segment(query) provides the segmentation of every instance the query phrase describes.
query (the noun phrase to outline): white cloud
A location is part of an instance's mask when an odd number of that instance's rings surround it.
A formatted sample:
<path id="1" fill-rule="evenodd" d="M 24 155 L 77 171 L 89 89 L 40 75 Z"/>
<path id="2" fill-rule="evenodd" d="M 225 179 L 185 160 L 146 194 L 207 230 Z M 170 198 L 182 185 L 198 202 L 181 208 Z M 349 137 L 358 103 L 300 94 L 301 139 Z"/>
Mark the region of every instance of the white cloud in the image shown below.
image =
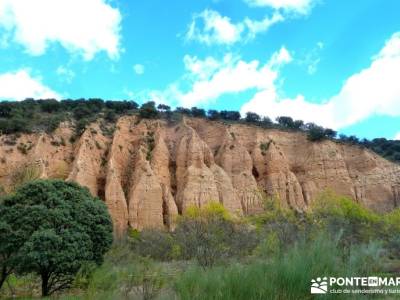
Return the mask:
<path id="1" fill-rule="evenodd" d="M 193 16 L 193 18 L 185 37 L 189 41 L 196 41 L 207 45 L 220 44 L 230 45 L 242 41 L 247 41 L 253 39 L 258 33 L 265 32 L 273 25 L 284 20 L 284 17 L 278 13 L 274 13 L 273 18 L 266 17 L 260 21 L 252 20 L 246 17 L 242 22 L 233 23 L 229 17 L 222 16 L 216 11 L 206 9 L 202 12 Z"/>
<path id="2" fill-rule="evenodd" d="M 244 1 L 250 5 L 250 6 L 265 7 L 271 7 L 275 9 L 282 9 L 302 14 L 307 14 L 311 8 L 315 0 L 246 0 Z"/>
<path id="3" fill-rule="evenodd" d="M 23 100 L 26 98 L 32 98 L 41 99 L 52 98 L 59 99 L 61 98 L 60 94 L 59 94 L 43 84 L 40 77 L 32 77 L 29 70 L 23 69 L 18 71 L 0 74 L 0 99 L 7 100 Z"/>
<path id="4" fill-rule="evenodd" d="M 318 104 L 308 102 L 300 95 L 294 99 L 282 99 L 277 92 L 267 93 L 264 91 L 260 91 L 247 103 L 242 107 L 242 111 L 254 111 L 274 117 L 282 114 L 291 116 L 295 118 L 316 122 L 322 125 L 334 128 L 342 128 L 359 122 L 375 114 L 393 116 L 400 116 L 400 84 L 397 82 L 400 77 L 400 33 L 395 33 L 386 43 L 378 55 L 374 56 L 369 67 L 353 75 L 346 80 L 340 92 L 322 103 Z"/>
<path id="5" fill-rule="evenodd" d="M 397 81 L 400 76 L 400 33 L 395 33 L 386 43 L 380 52 L 372 58 L 370 66 L 351 76 L 345 81 L 339 93 L 318 103 L 309 101 L 301 94 L 293 98 L 284 97 L 282 90 L 280 71 L 282 66 L 292 61 L 292 56 L 285 47 L 272 55 L 268 62 L 262 63 L 256 60 L 247 62 L 243 60 L 238 56 L 227 54 L 220 60 L 213 57 L 201 58 L 190 56 L 185 56 L 184 61 L 186 72 L 181 79 L 171 84 L 164 91 L 148 91 L 145 98 L 171 104 L 176 103 L 187 107 L 206 104 L 217 100 L 221 96 L 245 92 L 254 94 L 242 107 L 240 112 L 252 111 L 273 118 L 284 115 L 336 129 L 343 128 L 366 119 L 374 115 L 400 116 L 400 86 Z"/>
<path id="6" fill-rule="evenodd" d="M 145 67 L 141 64 L 135 64 L 133 67 L 134 72 L 138 75 L 140 75 L 144 74 L 145 70 Z"/>
<path id="7" fill-rule="evenodd" d="M 292 60 L 290 54 L 283 46 L 280 50 L 272 55 L 271 59 L 263 64 L 256 60 L 248 62 L 242 60 L 240 56 L 236 56 L 231 54 L 226 54 L 223 58 L 219 60 L 212 57 L 208 57 L 203 60 L 196 57 L 185 55 L 184 61 L 186 72 L 184 76 L 178 81 L 171 84 L 163 91 L 153 91 L 147 92 L 145 98 L 160 102 L 173 103 L 175 100 L 180 105 L 187 107 L 204 104 L 214 101 L 219 97 L 226 94 L 234 94 L 254 89 L 258 91 L 263 90 L 269 90 L 274 88 L 274 83 L 277 77 L 279 68 Z M 185 90 L 184 86 L 189 86 Z"/>
<path id="8" fill-rule="evenodd" d="M 120 51 L 120 31 L 121 15 L 119 10 L 109 5 L 107 0 L 37 0 L 33 1 L 19 0 L 0 0 L 0 25 L 10 37 L 15 42 L 24 46 L 29 54 L 34 55 L 42 55 L 51 44 L 58 43 L 72 53 L 79 53 L 87 60 L 92 59 L 95 54 L 101 51 L 105 51 L 110 58 L 118 58 Z"/>
<path id="9" fill-rule="evenodd" d="M 284 21 L 284 17 L 279 13 L 275 12 L 272 17 L 273 18 L 266 17 L 260 21 L 256 20 L 253 20 L 247 17 L 243 22 L 246 26 L 248 31 L 248 34 L 247 39 L 251 39 L 255 38 L 258 33 L 266 32 L 270 27 L 276 23 Z"/>
<path id="10" fill-rule="evenodd" d="M 57 75 L 59 75 L 62 79 L 63 80 L 67 82 L 67 83 L 71 83 L 75 76 L 75 72 L 74 72 L 70 69 L 67 67 L 63 66 L 59 66 L 56 70 Z"/>
<path id="11" fill-rule="evenodd" d="M 395 135 L 394 140 L 400 140 L 400 132 L 399 132 Z"/>
<path id="12" fill-rule="evenodd" d="M 240 40 L 240 36 L 244 29 L 243 24 L 233 24 L 230 19 L 231 18 L 221 16 L 218 12 L 211 10 L 206 9 L 202 12 L 198 14 L 194 15 L 188 31 L 186 35 L 186 40 L 195 40 L 201 43 L 208 44 L 231 44 L 236 42 Z M 199 30 L 198 23 L 203 23 L 203 28 Z"/>

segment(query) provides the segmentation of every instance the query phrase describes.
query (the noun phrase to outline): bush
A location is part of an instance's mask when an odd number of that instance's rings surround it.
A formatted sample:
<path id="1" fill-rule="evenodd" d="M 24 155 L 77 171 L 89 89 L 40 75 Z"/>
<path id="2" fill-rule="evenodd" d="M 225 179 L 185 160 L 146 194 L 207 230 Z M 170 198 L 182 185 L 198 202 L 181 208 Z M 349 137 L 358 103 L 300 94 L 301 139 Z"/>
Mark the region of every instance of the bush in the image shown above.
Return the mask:
<path id="1" fill-rule="evenodd" d="M 23 274 L 34 273 L 41 277 L 42 285 L 42 295 L 47 296 L 56 291 L 67 288 L 72 284 L 75 275 L 84 263 L 91 261 L 100 264 L 103 259 L 103 254 L 110 248 L 112 241 L 112 223 L 106 207 L 100 200 L 91 196 L 88 190 L 75 184 L 57 180 L 37 180 L 24 185 L 11 195 L 5 197 L 0 207 L 1 221 L 1 236 L 2 246 L 1 250 L 7 252 L 10 248 L 14 249 L 13 258 L 4 261 L 5 265 Z"/>
<path id="2" fill-rule="evenodd" d="M 308 131 L 307 136 L 308 140 L 313 141 L 320 141 L 326 138 L 325 131 L 326 130 L 322 127 L 311 123 L 308 123 L 307 126 Z"/>
<path id="3" fill-rule="evenodd" d="M 125 271 L 123 275 L 122 288 L 122 292 L 126 299 L 130 299 L 134 294 L 141 299 L 148 300 L 155 299 L 164 285 L 166 281 L 165 276 L 163 273 L 162 269 L 149 259 L 147 258 L 141 258 L 137 263 L 133 265 Z"/>
<path id="4" fill-rule="evenodd" d="M 383 220 L 376 214 L 356 203 L 351 199 L 347 197 L 337 195 L 330 191 L 325 191 L 318 197 L 314 201 L 311 207 L 312 211 L 312 215 L 311 216 L 317 224 L 324 228 L 333 235 L 336 235 L 340 233 L 343 246 L 348 247 L 353 244 L 365 243 L 382 236 L 382 229 L 384 228 Z"/>
<path id="5" fill-rule="evenodd" d="M 159 115 L 159 114 L 155 106 L 155 102 L 154 101 L 150 101 L 150 102 L 145 103 L 140 107 L 139 114 L 141 118 L 153 119 L 158 117 Z"/>
<path id="6" fill-rule="evenodd" d="M 216 110 L 208 110 L 207 113 L 207 117 L 211 120 L 219 120 L 221 117 L 220 113 Z"/>
<path id="7" fill-rule="evenodd" d="M 206 117 L 206 114 L 204 109 L 201 109 L 196 107 L 192 107 L 190 112 L 193 117 L 202 117 L 200 118 Z"/>
<path id="8" fill-rule="evenodd" d="M 235 222 L 221 204 L 212 202 L 206 205 L 202 208 L 192 207 L 188 208 L 185 214 L 178 222 L 174 235 L 176 242 L 180 248 L 182 259 L 196 259 L 200 266 L 204 267 L 211 267 L 221 260 L 229 257 L 242 256 L 250 253 L 255 247 L 257 243 L 257 239 L 254 232 L 249 229 L 246 224 Z"/>
<path id="9" fill-rule="evenodd" d="M 137 233 L 134 237 L 130 239 L 131 246 L 133 251 L 137 254 L 143 257 L 147 256 L 160 261 L 167 261 L 172 259 L 176 257 L 178 253 L 177 245 L 175 243 L 172 234 L 168 232 L 162 230 L 152 229 L 148 229 Z"/>
<path id="10" fill-rule="evenodd" d="M 264 198 L 264 212 L 251 218 L 261 232 L 264 239 L 257 249 L 257 253 L 262 254 L 263 251 L 269 253 L 263 253 L 267 255 L 273 253 L 281 252 L 288 247 L 292 246 L 299 241 L 305 239 L 307 233 L 311 234 L 310 226 L 310 222 L 306 215 L 298 213 L 288 208 L 282 206 L 279 200 L 272 197 Z"/>
<path id="11" fill-rule="evenodd" d="M 320 235 L 309 241 L 301 241 L 281 252 L 268 257 L 268 260 L 257 260 L 249 264 L 235 264 L 224 267 L 216 267 L 205 270 L 197 268 L 191 268 L 178 277 L 175 283 L 174 288 L 180 299 L 273 299 L 310 299 L 310 279 L 325 276 L 354 276 L 354 274 L 362 274 L 366 276 L 376 274 L 377 270 L 374 266 L 379 266 L 381 262 L 381 248 L 375 244 L 368 244 L 361 247 L 353 248 L 349 255 L 342 251 L 335 240 L 326 235 Z M 343 299 L 343 295 L 336 295 L 324 295 L 325 297 Z"/>
<path id="12" fill-rule="evenodd" d="M 279 116 L 281 117 L 277 117 L 276 120 L 280 126 L 281 125 L 282 127 L 291 128 L 295 128 L 295 124 L 293 119 L 291 117 L 283 116 Z"/>
<path id="13" fill-rule="evenodd" d="M 247 112 L 246 114 L 245 121 L 251 123 L 258 123 L 261 119 L 261 118 L 257 113 L 251 112 Z"/>
<path id="14" fill-rule="evenodd" d="M 10 191 L 11 192 L 15 190 L 19 187 L 29 182 L 34 180 L 39 179 L 41 174 L 39 166 L 35 164 L 23 164 L 14 170 L 11 174 L 11 181 L 9 189 Z"/>

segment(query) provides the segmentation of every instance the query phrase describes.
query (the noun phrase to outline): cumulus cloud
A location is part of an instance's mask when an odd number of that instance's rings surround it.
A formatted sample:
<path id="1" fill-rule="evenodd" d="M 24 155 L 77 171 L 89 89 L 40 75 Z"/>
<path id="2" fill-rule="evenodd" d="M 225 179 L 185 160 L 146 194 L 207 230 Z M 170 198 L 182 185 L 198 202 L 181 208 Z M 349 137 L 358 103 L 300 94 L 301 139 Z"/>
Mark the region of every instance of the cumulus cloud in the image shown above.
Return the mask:
<path id="1" fill-rule="evenodd" d="M 257 91 L 274 89 L 274 83 L 277 77 L 279 68 L 292 60 L 291 56 L 288 50 L 284 46 L 280 50 L 273 54 L 270 60 L 263 63 L 257 60 L 247 62 L 241 59 L 241 57 L 230 53 L 219 59 L 212 57 L 201 59 L 195 56 L 185 55 L 184 62 L 186 71 L 180 80 L 171 84 L 163 91 L 154 91 L 146 92 L 146 98 L 158 102 L 172 103 L 176 100 L 178 105 L 188 107 L 210 103 L 225 94 L 234 94 L 244 92 L 250 90 L 257 90 Z"/>
<path id="2" fill-rule="evenodd" d="M 194 15 L 188 31 L 186 35 L 186 40 L 195 40 L 201 43 L 208 44 L 231 44 L 237 42 L 240 38 L 241 34 L 244 29 L 243 24 L 233 24 L 230 19 L 230 18 L 222 16 L 216 11 L 206 9 L 202 12 Z M 200 24 L 198 23 L 202 23 L 202 29 Z"/>
<path id="3" fill-rule="evenodd" d="M 0 74 L 0 99 L 5 100 L 14 100 L 18 101 L 27 98 L 45 99 L 48 98 L 60 99 L 61 98 L 60 94 L 59 94 L 43 84 L 40 77 L 33 77 L 28 69 L 23 69 L 18 71 Z"/>
<path id="4" fill-rule="evenodd" d="M 225 94 L 233 94 L 253 89 L 260 90 L 264 90 L 272 88 L 277 75 L 277 69 L 284 64 L 290 62 L 291 57 L 286 48 L 282 47 L 279 51 L 273 54 L 271 59 L 263 64 L 256 60 L 248 62 L 244 61 L 238 56 L 227 54 L 219 61 L 214 58 L 209 57 L 202 61 L 196 57 L 186 56 L 184 60 L 187 73 L 186 78 L 192 83 L 190 88 L 187 92 L 181 93 L 177 93 L 176 87 L 174 95 L 179 101 L 181 105 L 189 107 L 210 102 Z"/>
<path id="5" fill-rule="evenodd" d="M 307 14 L 311 8 L 315 0 L 246 0 L 244 1 L 250 5 L 250 6 L 265 7 L 271 7 L 275 9 L 281 9 L 298 13 L 303 14 Z"/>
<path id="6" fill-rule="evenodd" d="M 394 140 L 400 140 L 400 132 L 399 132 L 395 135 Z"/>
<path id="7" fill-rule="evenodd" d="M 23 46 L 30 55 L 42 55 L 50 45 L 57 43 L 72 53 L 79 53 L 87 60 L 92 59 L 95 54 L 101 51 L 105 51 L 111 59 L 118 58 L 120 51 L 120 31 L 121 15 L 119 10 L 109 5 L 107 0 L 37 0 L 33 1 L 19 0 L 0 0 L 0 28 L 7 37 L 7 41 L 3 41 L 3 45 L 10 41 L 15 42 Z"/>
<path id="8" fill-rule="evenodd" d="M 268 16 L 261 20 L 253 20 L 247 17 L 243 21 L 235 23 L 227 16 L 222 16 L 216 11 L 207 9 L 202 12 L 194 15 L 191 23 L 185 37 L 189 41 L 196 41 L 208 45 L 219 44 L 230 45 L 242 41 L 247 41 L 253 39 L 258 33 L 265 32 L 273 25 L 284 20 L 284 17 L 279 13 L 274 13 L 271 18 Z"/>
<path id="9" fill-rule="evenodd" d="M 295 118 L 316 122 L 322 125 L 334 128 L 342 128 L 356 123 L 374 115 L 400 116 L 400 86 L 397 79 L 400 78 L 400 33 L 395 33 L 386 43 L 382 50 L 375 56 L 372 59 L 370 66 L 353 75 L 346 80 L 339 93 L 326 100 L 321 104 L 307 102 L 301 94 L 294 99 L 282 99 L 276 91 L 272 92 L 260 91 L 247 103 L 242 108 L 242 112 L 249 111 L 255 111 L 270 116 L 289 115 Z"/>
<path id="10" fill-rule="evenodd" d="M 141 64 L 135 64 L 133 67 L 134 72 L 138 75 L 140 75 L 144 74 L 145 70 L 145 67 Z"/>

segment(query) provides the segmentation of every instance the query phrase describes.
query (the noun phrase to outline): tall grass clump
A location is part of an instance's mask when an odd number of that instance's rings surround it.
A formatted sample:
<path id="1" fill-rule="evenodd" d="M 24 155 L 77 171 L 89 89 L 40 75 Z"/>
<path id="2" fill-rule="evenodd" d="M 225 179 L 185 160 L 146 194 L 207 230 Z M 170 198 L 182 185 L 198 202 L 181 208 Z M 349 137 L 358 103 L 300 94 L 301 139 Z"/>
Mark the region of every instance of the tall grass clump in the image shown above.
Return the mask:
<path id="1" fill-rule="evenodd" d="M 279 253 L 266 259 L 257 259 L 249 264 L 236 264 L 226 267 L 216 267 L 206 270 L 199 268 L 191 268 L 180 276 L 176 281 L 174 287 L 179 299 L 284 299 L 291 300 L 310 299 L 310 279 L 327 276 L 355 276 L 359 274 L 367 276 L 377 271 L 375 266 L 380 266 L 381 248 L 377 244 L 364 245 L 354 248 L 350 255 L 346 254 L 338 245 L 340 240 L 332 238 L 325 234 L 322 234 L 310 241 L 302 241 L 298 242 L 284 254 Z M 335 298 L 335 295 L 324 295 L 325 298 Z"/>

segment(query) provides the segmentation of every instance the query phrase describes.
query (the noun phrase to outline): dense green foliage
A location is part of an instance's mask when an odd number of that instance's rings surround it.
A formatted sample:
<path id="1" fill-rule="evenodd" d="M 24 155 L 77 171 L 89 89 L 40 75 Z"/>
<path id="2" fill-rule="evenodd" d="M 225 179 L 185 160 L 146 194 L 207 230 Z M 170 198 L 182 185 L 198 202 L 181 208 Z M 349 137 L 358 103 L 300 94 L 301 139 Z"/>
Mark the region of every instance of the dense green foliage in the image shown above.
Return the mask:
<path id="1" fill-rule="evenodd" d="M 29 99 L 19 102 L 0 102 L 0 133 L 10 134 L 13 133 L 28 133 L 40 131 L 52 132 L 59 126 L 60 122 L 68 120 L 75 120 L 78 133 L 89 123 L 93 121 L 101 115 L 106 118 L 113 120 L 112 114 L 123 114 L 138 108 L 138 104 L 133 101 L 105 101 L 101 99 L 87 99 L 67 100 L 57 101 L 53 99 L 38 100 Z"/>
<path id="2" fill-rule="evenodd" d="M 400 140 L 388 140 L 384 138 L 377 138 L 370 141 L 366 140 L 362 140 L 360 143 L 366 147 L 374 151 L 379 154 L 388 159 L 396 162 L 400 162 Z"/>
<path id="3" fill-rule="evenodd" d="M 135 101 L 114 101 L 98 99 L 82 99 L 57 101 L 53 99 L 38 100 L 28 99 L 20 102 L 0 102 L 0 133 L 10 134 L 17 133 L 28 133 L 40 131 L 52 132 L 59 126 L 60 122 L 68 120 L 73 122 L 77 136 L 81 134 L 89 123 L 101 118 L 109 122 L 114 123 L 120 115 L 129 114 L 137 114 L 143 118 L 163 118 L 170 121 L 177 120 L 183 115 L 227 122 L 240 122 L 255 125 L 264 128 L 275 128 L 279 129 L 305 132 L 310 141 L 317 142 L 327 139 L 353 144 L 370 149 L 390 160 L 400 163 L 400 141 L 387 140 L 383 138 L 378 138 L 371 141 L 365 139 L 360 141 L 357 137 L 342 135 L 337 138 L 337 132 L 328 128 L 324 128 L 313 123 L 305 123 L 301 120 L 295 120 L 287 116 L 276 117 L 276 124 L 269 117 L 262 117 L 256 113 L 250 111 L 243 118 L 238 111 L 216 110 L 206 110 L 196 107 L 188 108 L 178 107 L 172 111 L 170 106 L 163 104 L 156 105 L 152 100 L 139 106 Z"/>
<path id="4" fill-rule="evenodd" d="M 91 262 L 102 264 L 103 254 L 110 248 L 112 241 L 112 223 L 106 207 L 100 200 L 91 196 L 88 190 L 75 184 L 58 180 L 37 180 L 26 184 L 17 189 L 14 193 L 4 197 L 0 206 L 0 249 L 1 267 L 8 275 L 13 271 L 22 274 L 34 273 L 41 277 L 42 285 L 42 294 L 47 295 L 70 286 L 76 274 L 84 263 Z"/>

